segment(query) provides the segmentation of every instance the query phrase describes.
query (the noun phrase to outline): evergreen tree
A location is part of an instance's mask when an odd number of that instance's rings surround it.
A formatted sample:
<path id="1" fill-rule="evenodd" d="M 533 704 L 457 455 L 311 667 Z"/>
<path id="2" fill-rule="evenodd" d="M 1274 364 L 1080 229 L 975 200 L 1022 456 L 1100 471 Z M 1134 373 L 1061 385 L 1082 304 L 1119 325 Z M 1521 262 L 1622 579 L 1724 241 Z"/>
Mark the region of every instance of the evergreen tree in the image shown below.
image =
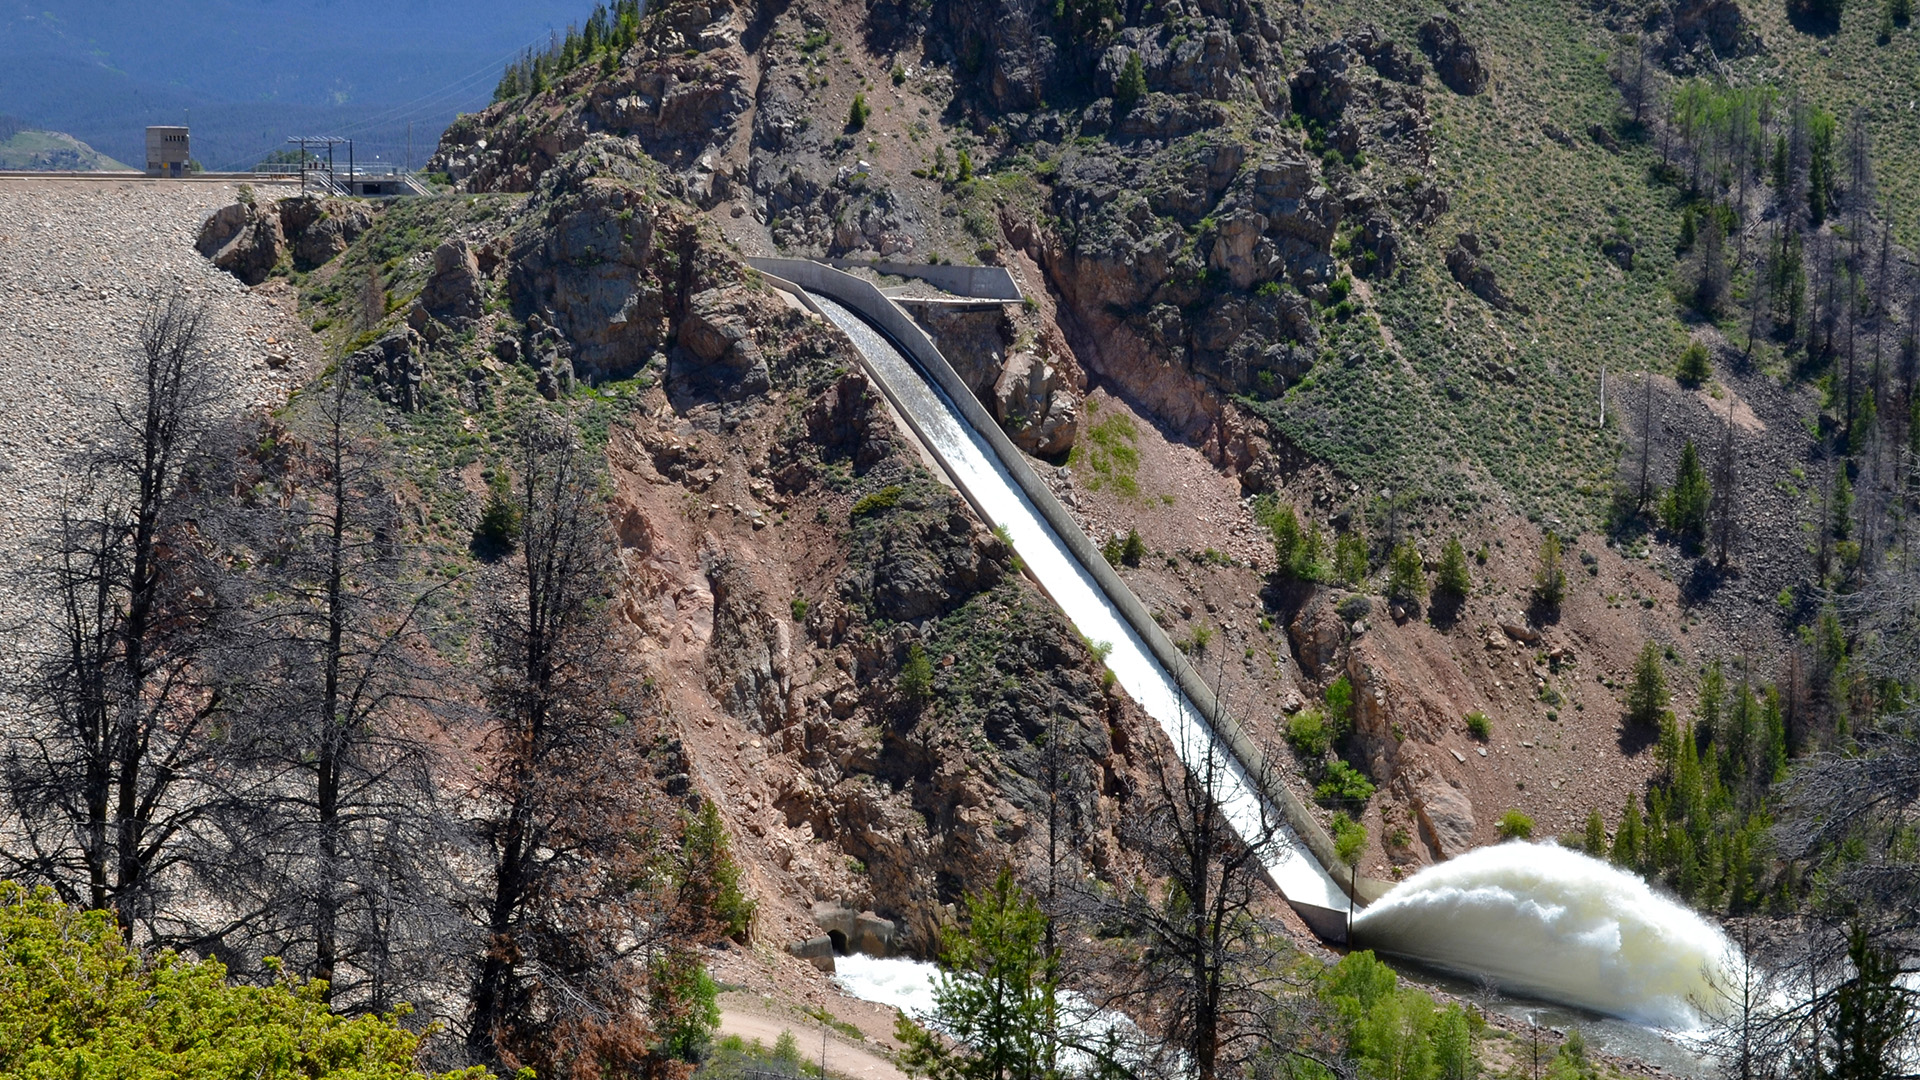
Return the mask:
<path id="1" fill-rule="evenodd" d="M 1628 718 L 1631 724 L 1645 728 L 1657 728 L 1667 715 L 1669 696 L 1664 673 L 1661 648 L 1650 639 L 1644 644 L 1634 667 L 1633 683 L 1629 690 L 1627 701 Z"/>
<path id="2" fill-rule="evenodd" d="M 1566 577 L 1562 562 L 1562 545 L 1557 535 L 1550 532 L 1544 535 L 1541 544 L 1533 582 L 1533 597 L 1538 604 L 1549 609 L 1557 608 L 1564 599 L 1566 590 Z"/>
<path id="3" fill-rule="evenodd" d="M 1903 989 L 1898 985 L 1899 965 L 1889 953 L 1875 948 L 1865 926 L 1856 925 L 1850 933 L 1848 953 L 1854 976 L 1838 988 L 1834 994 L 1831 1023 L 1821 1054 L 1821 1080 L 1888 1080 L 1905 1074 L 1900 1048 L 1903 1036 L 1915 1025 Z"/>
<path id="4" fill-rule="evenodd" d="M 1694 443 L 1689 438 L 1684 446 L 1673 487 L 1664 501 L 1663 514 L 1667 528 L 1685 543 L 1696 542 L 1705 536 L 1711 499 L 1711 492 Z"/>
<path id="5" fill-rule="evenodd" d="M 1472 585 L 1471 577 L 1462 545 L 1457 537 L 1450 537 L 1444 546 L 1434 585 L 1434 593 L 1462 601 L 1470 594 Z"/>
<path id="6" fill-rule="evenodd" d="M 1137 51 L 1130 51 L 1127 60 L 1117 81 L 1114 96 L 1114 109 L 1117 114 L 1125 115 L 1148 93 L 1143 64 Z"/>
<path id="7" fill-rule="evenodd" d="M 902 1014 L 896 1022 L 896 1036 L 904 1046 L 903 1063 L 908 1073 L 940 1080 L 1043 1080 L 1057 1075 L 1049 1042 L 1057 1024 L 1057 978 L 1044 946 L 1047 921 L 1035 901 L 1015 884 L 1011 868 L 1003 868 L 989 891 L 965 896 L 968 919 L 963 930 L 943 937 L 934 995 L 933 1023 L 946 1037 L 931 1033 Z"/>
<path id="8" fill-rule="evenodd" d="M 1629 869 L 1635 869 L 1641 864 L 1642 820 L 1638 798 L 1630 793 L 1627 798 L 1620 825 L 1616 832 L 1611 852 L 1611 861 L 1618 866 Z"/>
<path id="9" fill-rule="evenodd" d="M 1677 377 L 1680 382 L 1691 387 L 1697 387 L 1706 381 L 1711 375 L 1710 357 L 1706 348 L 1702 343 L 1696 341 L 1690 343 L 1682 352 L 1678 366 Z"/>
<path id="10" fill-rule="evenodd" d="M 1421 558 L 1417 549 L 1411 540 L 1403 540 L 1394 550 L 1391 557 L 1388 590 L 1389 597 L 1398 601 L 1416 603 L 1426 599 L 1428 589 Z"/>
<path id="11" fill-rule="evenodd" d="M 1366 539 L 1363 532 L 1357 527 L 1338 536 L 1335 543 L 1333 572 L 1336 579 L 1350 587 L 1357 588 L 1364 583 L 1369 570 Z"/>
<path id="12" fill-rule="evenodd" d="M 1607 840 L 1605 824 L 1599 811 L 1595 809 L 1590 812 L 1586 823 L 1583 848 L 1586 853 L 1596 858 L 1605 858 L 1607 854 Z"/>

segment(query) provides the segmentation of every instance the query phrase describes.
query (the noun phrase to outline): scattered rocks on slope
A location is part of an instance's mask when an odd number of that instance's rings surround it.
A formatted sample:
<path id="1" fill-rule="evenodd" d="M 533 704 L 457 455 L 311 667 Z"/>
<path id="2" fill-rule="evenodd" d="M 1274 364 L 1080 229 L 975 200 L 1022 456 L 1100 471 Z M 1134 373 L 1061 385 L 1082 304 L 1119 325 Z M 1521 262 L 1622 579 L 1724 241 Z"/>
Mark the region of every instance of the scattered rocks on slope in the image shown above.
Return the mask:
<path id="1" fill-rule="evenodd" d="M 1450 17 L 1437 13 L 1430 16 L 1419 28 L 1419 39 L 1421 47 L 1431 61 L 1440 81 L 1455 92 L 1464 95 L 1476 95 L 1486 88 L 1488 76 L 1475 48 L 1467 41 L 1459 28 Z"/>

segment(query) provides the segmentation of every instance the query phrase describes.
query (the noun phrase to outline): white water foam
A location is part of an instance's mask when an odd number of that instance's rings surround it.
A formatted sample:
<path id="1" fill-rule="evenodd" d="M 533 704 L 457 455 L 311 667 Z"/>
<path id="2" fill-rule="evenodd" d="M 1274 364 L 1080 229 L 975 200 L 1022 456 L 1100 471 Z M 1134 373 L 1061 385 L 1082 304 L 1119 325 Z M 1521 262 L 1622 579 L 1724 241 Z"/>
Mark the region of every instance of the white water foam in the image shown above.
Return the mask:
<path id="1" fill-rule="evenodd" d="M 1362 913 L 1354 922 L 1355 945 L 1411 959 L 1463 975 L 1489 977 L 1508 990 L 1678 1032 L 1697 1029 L 1720 998 L 1720 987 L 1734 987 L 1743 961 L 1735 945 L 1703 917 L 1651 889 L 1643 879 L 1604 862 L 1558 845 L 1511 842 L 1471 851 L 1418 873 Z"/>

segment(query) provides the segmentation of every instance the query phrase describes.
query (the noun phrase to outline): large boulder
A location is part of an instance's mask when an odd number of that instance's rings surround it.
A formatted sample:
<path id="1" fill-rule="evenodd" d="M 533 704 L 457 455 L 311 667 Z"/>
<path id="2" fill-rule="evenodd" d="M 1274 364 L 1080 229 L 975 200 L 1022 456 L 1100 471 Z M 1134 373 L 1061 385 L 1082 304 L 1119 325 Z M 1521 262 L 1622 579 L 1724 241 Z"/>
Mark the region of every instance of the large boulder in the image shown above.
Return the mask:
<path id="1" fill-rule="evenodd" d="M 993 388 L 993 404 L 997 418 L 1016 446 L 1028 453 L 1041 457 L 1054 457 L 1070 450 L 1077 433 L 1077 411 L 1074 400 L 1057 370 L 1032 353 L 1020 352 L 1009 357 Z"/>
<path id="2" fill-rule="evenodd" d="M 1486 88 L 1488 76 L 1475 48 L 1467 41 L 1459 28 L 1450 17 L 1437 13 L 1430 16 L 1419 28 L 1419 39 L 1421 47 L 1431 61 L 1441 82 L 1457 93 L 1464 95 L 1476 95 Z"/>
<path id="3" fill-rule="evenodd" d="M 434 268 L 419 296 L 419 302 L 432 316 L 451 322 L 476 318 L 483 312 L 482 276 L 474 252 L 465 240 L 456 238 L 442 243 L 434 252 Z"/>
<path id="4" fill-rule="evenodd" d="M 250 287 L 264 282 L 282 254 L 285 243 L 278 214 L 263 209 L 251 201 L 242 201 L 220 208 L 204 223 L 196 240 L 196 249 L 219 268 L 232 274 Z"/>

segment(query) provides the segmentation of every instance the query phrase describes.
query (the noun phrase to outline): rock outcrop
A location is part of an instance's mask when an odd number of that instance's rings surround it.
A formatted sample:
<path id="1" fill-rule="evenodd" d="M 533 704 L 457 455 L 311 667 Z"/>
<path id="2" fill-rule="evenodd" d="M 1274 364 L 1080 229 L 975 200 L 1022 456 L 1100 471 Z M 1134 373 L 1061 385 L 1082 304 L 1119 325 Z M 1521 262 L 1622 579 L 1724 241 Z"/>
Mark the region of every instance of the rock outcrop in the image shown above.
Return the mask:
<path id="1" fill-rule="evenodd" d="M 280 215 L 249 200 L 228 205 L 215 212 L 202 226 L 195 243 L 196 249 L 219 268 L 232 274 L 248 285 L 258 285 L 264 282 L 281 257 L 285 242 Z"/>
<path id="2" fill-rule="evenodd" d="M 1419 28 L 1420 45 L 1432 63 L 1439 80 L 1454 92 L 1464 95 L 1475 95 L 1485 90 L 1489 78 L 1477 51 L 1466 39 L 1459 27 L 1449 16 L 1437 13 L 1430 16 Z"/>
<path id="3" fill-rule="evenodd" d="M 420 408 L 427 371 L 422 359 L 426 348 L 425 340 L 409 326 L 402 324 L 388 331 L 374 342 L 348 356 L 344 365 L 357 378 L 367 380 L 380 400 L 405 412 L 412 412 Z"/>
<path id="4" fill-rule="evenodd" d="M 1478 237 L 1472 233 L 1460 233 L 1446 259 L 1448 270 L 1457 282 L 1498 310 L 1515 310 L 1517 306 L 1503 291 L 1498 284 L 1493 269 L 1484 262 Z"/>
<path id="5" fill-rule="evenodd" d="M 365 203 L 351 200 L 324 199 L 311 195 L 303 195 L 279 201 L 278 208 L 283 233 L 290 243 L 295 269 L 310 271 L 329 262 L 342 253 L 372 225 L 375 210 Z"/>

